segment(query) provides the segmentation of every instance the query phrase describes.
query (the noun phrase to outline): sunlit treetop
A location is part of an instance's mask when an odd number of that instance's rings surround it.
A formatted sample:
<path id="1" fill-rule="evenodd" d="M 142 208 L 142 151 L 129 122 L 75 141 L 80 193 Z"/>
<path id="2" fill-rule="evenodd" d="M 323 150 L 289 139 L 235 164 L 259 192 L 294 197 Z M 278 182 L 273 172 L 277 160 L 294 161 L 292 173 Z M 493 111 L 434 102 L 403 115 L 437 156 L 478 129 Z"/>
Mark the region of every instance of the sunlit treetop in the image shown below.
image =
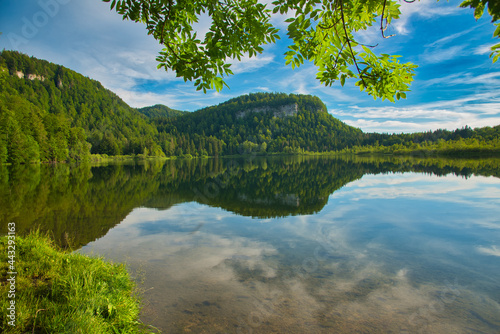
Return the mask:
<path id="1" fill-rule="evenodd" d="M 276 0 L 270 5 L 260 3 L 256 0 L 103 0 L 126 19 L 145 24 L 149 33 L 164 46 L 157 59 L 159 67 L 174 71 L 177 76 L 194 83 L 198 90 L 215 89 L 219 92 L 225 84 L 224 77 L 232 74 L 231 63 L 245 56 L 253 57 L 263 52 L 263 45 L 276 42 L 279 37 L 279 29 L 271 25 L 271 15 L 291 13 L 295 16 L 287 19 L 287 35 L 291 43 L 284 55 L 286 64 L 295 68 L 307 61 L 313 62 L 318 71 L 316 77 L 324 86 L 330 86 L 338 80 L 343 87 L 347 79 L 354 79 L 355 85 L 375 98 L 387 99 L 393 102 L 397 99 L 405 98 L 418 65 L 401 62 L 401 56 L 375 53 L 375 46 L 361 44 L 356 37 L 356 33 L 367 29 L 379 29 L 383 38 L 390 38 L 385 33 L 389 25 L 401 15 L 399 2 L 395 0 Z M 500 23 L 496 23 L 500 17 L 500 0 L 466 0 L 459 6 L 475 8 L 474 15 L 477 20 L 486 10 L 492 18 L 492 23 L 497 26 L 493 37 L 500 37 Z M 203 14 L 211 18 L 210 30 L 203 36 L 197 36 L 196 25 Z M 491 57 L 495 63 L 500 56 L 500 43 L 492 47 Z M 409 3 L 417 0 L 403 0 Z"/>

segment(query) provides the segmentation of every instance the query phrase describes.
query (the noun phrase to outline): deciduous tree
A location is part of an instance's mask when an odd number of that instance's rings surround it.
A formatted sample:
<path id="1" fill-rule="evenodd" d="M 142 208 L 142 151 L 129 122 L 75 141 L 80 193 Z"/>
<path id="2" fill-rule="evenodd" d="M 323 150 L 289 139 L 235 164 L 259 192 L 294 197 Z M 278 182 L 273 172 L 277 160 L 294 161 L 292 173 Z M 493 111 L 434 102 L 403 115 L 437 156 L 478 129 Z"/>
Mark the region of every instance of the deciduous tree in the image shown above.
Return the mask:
<path id="1" fill-rule="evenodd" d="M 224 77 L 232 74 L 231 61 L 239 60 L 246 55 L 252 57 L 262 52 L 264 44 L 273 43 L 280 38 L 279 30 L 271 24 L 271 14 L 294 14 L 287 21 L 287 35 L 291 42 L 285 55 L 286 63 L 295 68 L 307 61 L 312 61 L 318 69 L 317 78 L 323 85 L 330 86 L 338 80 L 343 86 L 347 79 L 355 79 L 355 85 L 375 98 L 387 99 L 391 101 L 405 97 L 413 78 L 416 65 L 409 63 L 402 63 L 398 55 L 376 54 L 371 46 L 360 43 L 355 33 L 372 28 L 379 29 L 384 38 L 388 38 L 385 32 L 389 24 L 401 15 L 398 0 L 276 0 L 269 6 L 256 0 L 103 0 L 126 19 L 146 24 L 148 32 L 164 46 L 157 59 L 160 67 L 173 71 L 186 81 L 193 81 L 198 90 L 215 89 L 219 92 L 225 84 Z M 500 37 L 500 4 L 499 0 L 464 0 L 460 6 L 474 8 L 476 19 L 482 16 L 486 8 L 497 28 L 493 36 Z M 211 20 L 210 30 L 203 36 L 198 36 L 196 25 L 202 15 L 208 15 Z M 493 61 L 499 60 L 500 52 L 500 43 L 492 48 Z M 402 0 L 409 3 L 417 0 Z"/>

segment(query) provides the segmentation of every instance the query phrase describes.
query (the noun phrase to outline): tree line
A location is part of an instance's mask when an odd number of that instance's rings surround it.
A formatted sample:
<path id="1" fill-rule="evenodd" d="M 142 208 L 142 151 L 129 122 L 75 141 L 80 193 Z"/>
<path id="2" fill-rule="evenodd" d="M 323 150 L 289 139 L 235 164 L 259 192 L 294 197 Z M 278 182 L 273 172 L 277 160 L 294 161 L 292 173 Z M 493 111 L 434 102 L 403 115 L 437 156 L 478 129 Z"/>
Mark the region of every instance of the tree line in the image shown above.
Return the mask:
<path id="1" fill-rule="evenodd" d="M 406 134 L 382 134 L 374 133 L 366 134 L 364 139 L 362 145 L 355 146 L 343 149 L 343 152 L 359 153 L 380 153 L 403 154 L 443 155 L 452 156 L 463 156 L 496 155 L 500 154 L 500 125 L 492 127 L 473 128 L 466 126 L 453 131 L 442 129 L 425 132 Z"/>

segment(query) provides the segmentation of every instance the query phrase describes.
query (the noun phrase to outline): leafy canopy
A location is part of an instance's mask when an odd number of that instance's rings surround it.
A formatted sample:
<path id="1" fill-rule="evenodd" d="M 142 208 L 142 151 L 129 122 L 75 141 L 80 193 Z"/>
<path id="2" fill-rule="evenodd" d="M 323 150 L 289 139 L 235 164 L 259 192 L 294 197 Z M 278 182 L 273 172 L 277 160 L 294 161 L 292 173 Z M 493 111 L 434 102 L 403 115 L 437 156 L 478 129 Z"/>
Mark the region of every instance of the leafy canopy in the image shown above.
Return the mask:
<path id="1" fill-rule="evenodd" d="M 385 34 L 388 25 L 401 14 L 397 0 L 275 0 L 270 7 L 255 0 L 103 0 L 126 19 L 145 23 L 149 34 L 165 46 L 157 58 L 159 68 L 171 69 L 186 81 L 193 81 L 198 90 L 215 89 L 219 92 L 225 84 L 223 77 L 233 74 L 230 62 L 246 55 L 253 57 L 262 52 L 264 44 L 273 43 L 280 38 L 278 29 L 270 23 L 271 15 L 293 13 L 294 17 L 287 19 L 287 34 L 291 42 L 285 55 L 286 64 L 290 64 L 293 68 L 298 67 L 306 61 L 312 61 L 318 69 L 316 78 L 324 85 L 330 86 L 339 79 L 342 87 L 348 78 L 355 79 L 355 85 L 375 98 L 387 99 L 391 101 L 405 97 L 413 78 L 416 64 L 400 62 L 400 56 L 384 54 L 377 55 L 372 50 L 374 46 L 364 45 L 357 40 L 356 33 L 379 25 L 383 38 L 389 38 Z M 499 21 L 500 13 L 500 2 L 493 0 L 465 0 L 460 7 L 474 7 L 477 20 L 487 8 L 493 22 Z M 197 36 L 196 25 L 203 15 L 211 18 L 210 30 L 202 37 Z M 492 47 L 493 62 L 497 61 L 500 56 L 500 43 Z M 500 37 L 500 23 L 494 23 L 498 26 L 493 36 Z M 409 3 L 417 0 L 402 0 Z"/>

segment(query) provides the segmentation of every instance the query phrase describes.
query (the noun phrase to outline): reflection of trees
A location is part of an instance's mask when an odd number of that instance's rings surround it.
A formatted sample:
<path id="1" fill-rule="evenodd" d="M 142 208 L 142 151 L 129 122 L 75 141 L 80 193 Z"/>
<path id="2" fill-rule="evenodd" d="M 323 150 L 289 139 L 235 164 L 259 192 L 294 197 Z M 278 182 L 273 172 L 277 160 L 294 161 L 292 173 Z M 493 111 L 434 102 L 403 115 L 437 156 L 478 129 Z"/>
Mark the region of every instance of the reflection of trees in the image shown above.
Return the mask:
<path id="1" fill-rule="evenodd" d="M 352 162 L 361 165 L 364 169 L 364 173 L 369 173 L 374 174 L 392 172 L 411 172 L 426 173 L 439 176 L 451 174 L 458 176 L 469 177 L 473 175 L 489 176 L 500 177 L 500 159 L 496 158 L 476 159 L 431 158 L 406 157 L 390 156 L 385 157 L 377 156 L 354 156 L 342 158 L 343 160 Z"/>
<path id="2" fill-rule="evenodd" d="M 4 169 L 0 174 L 2 187 L 0 191 L 0 213 L 2 233 L 6 233 L 6 222 L 15 222 L 17 232 L 21 234 L 30 229 L 39 228 L 43 231 L 49 231 L 60 245 L 67 245 L 68 240 L 73 247 L 78 247 L 106 234 L 109 229 L 125 218 L 127 214 L 153 192 L 158 185 L 153 176 L 162 169 L 153 170 L 138 166 L 110 166 L 95 168 L 84 166 L 72 168 L 64 164 L 55 165 L 32 165 L 20 166 L 10 170 Z"/>
<path id="3" fill-rule="evenodd" d="M 278 217 L 318 212 L 326 205 L 329 195 L 346 184 L 355 180 L 368 173 L 407 172 L 411 171 L 444 175 L 451 173 L 463 176 L 480 175 L 500 177 L 500 159 L 472 160 L 421 159 L 397 157 L 379 158 L 370 157 L 334 158 L 288 156 L 284 157 L 260 157 L 252 159 L 204 159 L 143 162 L 137 165 L 115 165 L 95 167 L 84 166 L 72 167 L 64 164 L 48 165 L 30 165 L 14 167 L 0 166 L 0 206 L 1 232 L 6 233 L 7 222 L 16 222 L 17 231 L 21 234 L 38 226 L 43 231 L 50 231 L 61 245 L 66 245 L 69 240 L 73 247 L 79 247 L 106 234 L 108 230 L 120 222 L 136 207 L 143 206 L 167 210 L 174 204 L 193 201 L 224 209 L 242 215 L 257 217 Z"/>
<path id="4" fill-rule="evenodd" d="M 265 218 L 301 214 L 310 214 L 320 211 L 325 205 L 330 194 L 344 185 L 362 176 L 362 172 L 353 164 L 330 159 L 295 157 L 281 158 L 256 158 L 251 160 L 237 159 L 231 160 L 227 159 L 221 160 L 223 170 L 215 170 L 207 172 L 205 178 L 195 175 L 185 183 L 181 183 L 173 187 L 162 187 L 155 198 L 157 203 L 163 199 L 167 203 L 172 202 L 172 196 L 182 198 L 186 201 L 195 201 L 212 206 L 220 207 L 241 215 Z"/>

